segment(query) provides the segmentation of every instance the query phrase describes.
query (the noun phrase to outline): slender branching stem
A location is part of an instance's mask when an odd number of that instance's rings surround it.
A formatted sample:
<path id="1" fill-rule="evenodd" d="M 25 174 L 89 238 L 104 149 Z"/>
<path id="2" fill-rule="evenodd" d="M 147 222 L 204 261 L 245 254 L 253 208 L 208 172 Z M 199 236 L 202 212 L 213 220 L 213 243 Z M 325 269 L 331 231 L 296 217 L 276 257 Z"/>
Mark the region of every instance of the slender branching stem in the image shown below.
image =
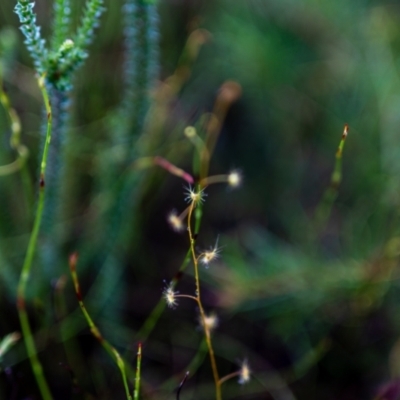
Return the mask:
<path id="1" fill-rule="evenodd" d="M 200 312 L 202 323 L 204 330 L 205 336 L 210 358 L 213 375 L 215 383 L 216 395 L 216 400 L 221 400 L 221 388 L 220 381 L 213 348 L 211 338 L 211 334 L 210 330 L 207 325 L 206 321 L 206 317 L 203 306 L 201 301 L 200 280 L 199 275 L 198 260 L 196 256 L 195 247 L 195 238 L 194 238 L 191 226 L 191 220 L 195 204 L 196 203 L 192 202 L 189 209 L 188 218 L 188 231 L 190 242 L 190 248 L 192 256 L 194 266 L 196 289 L 196 296 Z"/>
<path id="2" fill-rule="evenodd" d="M 69 263 L 70 270 L 73 281 L 76 294 L 80 307 L 89 327 L 92 334 L 99 342 L 111 357 L 116 363 L 121 373 L 127 399 L 128 400 L 132 400 L 132 396 L 130 394 L 129 387 L 127 379 L 126 370 L 125 364 L 123 359 L 119 353 L 102 335 L 100 331 L 90 316 L 84 304 L 79 282 L 76 270 L 77 258 L 78 258 L 76 252 L 70 256 Z"/>
<path id="3" fill-rule="evenodd" d="M 43 214 L 45 195 L 45 180 L 44 180 L 47 162 L 48 152 L 51 140 L 52 124 L 52 117 L 51 108 L 48 95 L 45 84 L 45 77 L 41 76 L 38 81 L 42 94 L 47 115 L 47 126 L 46 139 L 40 168 L 39 195 L 38 204 L 31 234 L 17 289 L 17 306 L 23 337 L 34 375 L 40 390 L 43 399 L 48 400 L 53 399 L 46 380 L 44 376 L 42 366 L 39 360 L 30 325 L 26 309 L 26 289 L 30 275 L 34 256 L 37 246 L 38 236 Z"/>

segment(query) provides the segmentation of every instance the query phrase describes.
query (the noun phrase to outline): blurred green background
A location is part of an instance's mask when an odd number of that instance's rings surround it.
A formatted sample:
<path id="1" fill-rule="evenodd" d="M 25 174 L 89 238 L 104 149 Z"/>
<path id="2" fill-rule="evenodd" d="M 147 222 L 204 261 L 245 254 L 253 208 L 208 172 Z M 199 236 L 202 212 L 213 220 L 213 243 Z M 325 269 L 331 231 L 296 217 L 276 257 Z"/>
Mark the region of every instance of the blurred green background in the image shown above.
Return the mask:
<path id="1" fill-rule="evenodd" d="M 201 271 L 205 309 L 216 312 L 221 320 L 213 338 L 221 376 L 233 372 L 246 357 L 253 371 L 252 381 L 243 387 L 233 380 L 224 385 L 224 399 L 400 399 L 400 294 L 399 290 L 400 220 L 400 6 L 396 1 L 236 0 L 160 0 L 160 82 L 164 82 L 183 64 L 191 73 L 165 105 L 166 118 L 160 118 L 159 134 L 146 155 L 162 155 L 190 172 L 192 149 L 182 133 L 186 125 L 196 125 L 212 109 L 222 84 L 230 79 L 240 84 L 243 94 L 227 111 L 210 170 L 213 175 L 240 168 L 245 180 L 237 191 L 228 191 L 224 185 L 208 187 L 203 219 L 197 242 L 200 249 L 213 246 L 218 235 L 222 250 L 219 262 Z M 177 273 L 188 248 L 187 235 L 174 233 L 165 221 L 169 210 L 185 208 L 183 182 L 160 169 L 146 170 L 134 179 L 130 200 L 122 211 L 125 229 L 114 231 L 106 217 L 109 202 L 115 201 L 115 184 L 107 188 L 97 184 L 116 162 L 121 145 L 114 136 L 118 122 L 115 112 L 122 98 L 124 53 L 121 2 L 109 0 L 89 56 L 76 78 L 71 100 L 61 219 L 57 222 L 61 262 L 50 269 L 35 263 L 29 291 L 29 312 L 47 377 L 56 399 L 101 399 L 124 398 L 118 370 L 89 332 L 78 306 L 68 272 L 68 255 L 77 248 L 81 255 L 79 270 L 86 305 L 105 337 L 134 363 L 139 329 L 159 300 L 166 283 Z M 197 311 L 190 301 L 181 301 L 176 310 L 166 309 L 143 347 L 143 399 L 175 399 L 175 390 L 194 357 L 200 361 L 182 390 L 181 399 L 210 399 L 213 395 L 211 370 L 201 342 Z M 11 0 L 0 1 L 0 57 L 3 85 L 22 122 L 22 141 L 30 149 L 29 172 L 33 184 L 37 181 L 42 109 L 42 101 Z M 35 202 L 27 207 L 21 194 L 21 175 L 17 173 L 0 178 L 0 337 L 20 329 L 15 305 L 16 284 L 27 246 Z M 5 355 L 1 363 L 0 399 L 39 399 L 22 340 Z M 327 222 L 316 225 L 315 212 L 330 184 L 336 153 L 345 122 L 350 129 L 343 155 L 343 179 Z M 10 129 L 5 111 L 0 108 L 1 166 L 16 158 L 9 145 Z M 35 7 L 44 37 L 51 33 L 51 0 L 37 0 Z M 189 62 L 187 39 L 198 28 L 204 41 L 197 56 Z M 181 294 L 194 292 L 191 265 L 177 285 Z M 83 1 L 75 1 L 73 17 L 78 22 Z M 123 169 L 112 169 L 116 180 L 127 175 Z M 113 244 L 113 255 L 104 254 L 109 239 Z M 59 283 L 62 276 L 66 279 L 65 288 Z"/>

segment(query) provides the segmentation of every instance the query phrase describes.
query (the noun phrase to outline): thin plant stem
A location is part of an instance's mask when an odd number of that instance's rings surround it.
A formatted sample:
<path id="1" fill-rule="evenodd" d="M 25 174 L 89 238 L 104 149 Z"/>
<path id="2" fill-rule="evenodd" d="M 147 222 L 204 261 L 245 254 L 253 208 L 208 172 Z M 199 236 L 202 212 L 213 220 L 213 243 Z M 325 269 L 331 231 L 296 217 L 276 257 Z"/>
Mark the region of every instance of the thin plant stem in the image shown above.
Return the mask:
<path id="1" fill-rule="evenodd" d="M 127 400 L 132 400 L 132 396 L 130 394 L 127 378 L 125 364 L 123 359 L 118 352 L 102 335 L 100 331 L 90 316 L 84 304 L 76 271 L 77 258 L 77 253 L 73 253 L 70 257 L 69 261 L 69 265 L 71 274 L 73 281 L 76 294 L 80 307 L 85 318 L 92 334 L 96 338 L 111 357 L 116 363 L 121 373 L 122 378 Z"/>
<path id="2" fill-rule="evenodd" d="M 206 154 L 205 159 L 209 161 L 209 153 L 204 141 L 200 137 L 197 133 L 196 128 L 192 127 L 193 126 L 188 126 L 184 131 L 185 136 L 189 139 L 194 146 L 196 150 L 193 159 L 193 172 L 197 175 L 199 174 L 201 166 L 199 161 L 203 159 L 203 154 Z"/>
<path id="3" fill-rule="evenodd" d="M 197 297 L 189 295 L 181 294 L 176 294 L 175 297 L 178 298 L 188 298 L 193 300 L 198 303 L 199 303 L 199 299 Z"/>
<path id="4" fill-rule="evenodd" d="M 138 344 L 137 359 L 136 369 L 135 380 L 135 385 L 133 397 L 133 400 L 139 400 L 140 385 L 141 371 L 141 363 L 142 351 L 142 347 L 141 343 Z"/>
<path id="5" fill-rule="evenodd" d="M 39 87 L 41 91 L 47 115 L 47 128 L 46 137 L 42 159 L 40 167 L 39 194 L 37 209 L 26 255 L 24 261 L 17 289 L 17 308 L 21 326 L 21 330 L 34 375 L 40 390 L 41 395 L 44 400 L 49 400 L 53 398 L 43 373 L 43 369 L 40 361 L 38 357 L 26 309 L 26 289 L 29 279 L 33 260 L 37 246 L 37 241 L 43 214 L 45 195 L 45 175 L 47 163 L 48 152 L 51 140 L 52 126 L 52 117 L 51 108 L 48 95 L 45 84 L 45 77 L 41 76 L 38 80 Z"/>
<path id="6" fill-rule="evenodd" d="M 200 158 L 201 159 L 200 172 L 200 180 L 202 180 L 208 176 L 209 167 L 211 158 L 214 152 L 217 141 L 220 134 L 223 122 L 230 107 L 241 95 L 241 88 L 239 84 L 233 81 L 227 81 L 221 86 L 215 102 L 214 107 L 207 124 L 206 131 L 205 146 Z"/>
<path id="7" fill-rule="evenodd" d="M 181 381 L 177 390 L 176 399 L 179 400 L 180 400 L 180 393 L 183 387 L 189 376 L 189 372 L 188 370 L 185 374 L 185 375 L 182 381 Z"/>
<path id="8" fill-rule="evenodd" d="M 201 186 L 207 186 L 211 184 L 220 183 L 226 183 L 228 180 L 229 175 L 227 174 L 219 174 L 221 175 L 216 175 L 209 177 L 204 178 L 201 182 L 200 181 Z"/>
<path id="9" fill-rule="evenodd" d="M 198 267 L 198 262 L 195 251 L 195 241 L 194 237 L 192 233 L 191 223 L 191 219 L 195 205 L 195 202 L 192 202 L 189 209 L 188 218 L 188 231 L 190 242 L 190 248 L 192 256 L 194 267 L 196 287 L 196 295 L 203 327 L 204 327 L 204 331 L 208 349 L 215 383 L 216 395 L 216 400 L 221 400 L 221 388 L 218 371 L 216 363 L 214 351 L 212 345 L 211 338 L 211 334 L 209 329 L 206 323 L 206 317 L 201 300 L 200 283 Z"/>
<path id="10" fill-rule="evenodd" d="M 340 142 L 337 150 L 335 156 L 335 163 L 333 172 L 332 172 L 330 185 L 324 194 L 321 201 L 316 210 L 315 215 L 315 222 L 317 229 L 323 228 L 330 215 L 333 204 L 337 196 L 339 187 L 342 179 L 342 156 L 345 143 L 348 133 L 349 128 L 347 124 L 345 124 Z"/>
<path id="11" fill-rule="evenodd" d="M 240 375 L 240 371 L 236 371 L 236 372 L 231 373 L 223 377 L 219 380 L 220 385 L 221 385 L 228 380 L 238 376 Z"/>

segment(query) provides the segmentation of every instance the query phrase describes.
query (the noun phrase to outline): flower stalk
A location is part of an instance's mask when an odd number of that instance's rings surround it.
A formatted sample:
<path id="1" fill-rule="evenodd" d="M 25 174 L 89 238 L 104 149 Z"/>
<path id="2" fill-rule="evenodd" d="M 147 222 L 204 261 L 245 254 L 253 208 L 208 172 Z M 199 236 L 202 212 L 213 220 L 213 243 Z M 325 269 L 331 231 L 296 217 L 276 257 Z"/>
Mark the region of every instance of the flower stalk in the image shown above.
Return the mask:
<path id="1" fill-rule="evenodd" d="M 37 355 L 37 351 L 29 321 L 26 308 L 26 289 L 30 277 L 33 259 L 37 248 L 37 244 L 40 226 L 42 221 L 45 199 L 45 174 L 47 166 L 47 161 L 51 139 L 52 129 L 52 112 L 48 94 L 45 83 L 45 76 L 41 76 L 38 81 L 39 87 L 41 91 L 47 115 L 47 126 L 45 143 L 40 168 L 39 193 L 38 203 L 32 230 L 17 289 L 17 308 L 21 326 L 21 329 L 31 366 L 42 396 L 43 400 L 50 400 L 53 398 L 43 372 L 41 363 Z"/>
<path id="2" fill-rule="evenodd" d="M 195 239 L 192 231 L 191 222 L 193 211 L 196 203 L 192 202 L 189 207 L 188 220 L 188 232 L 190 243 L 190 248 L 192 256 L 194 267 L 195 276 L 196 292 L 196 297 L 199 308 L 201 320 L 210 357 L 210 360 L 214 378 L 215 384 L 216 400 L 221 400 L 221 385 L 220 381 L 214 352 L 211 339 L 211 333 L 209 328 L 206 322 L 207 318 L 202 304 L 201 297 L 201 291 L 199 273 L 198 257 L 196 256 L 195 247 Z"/>

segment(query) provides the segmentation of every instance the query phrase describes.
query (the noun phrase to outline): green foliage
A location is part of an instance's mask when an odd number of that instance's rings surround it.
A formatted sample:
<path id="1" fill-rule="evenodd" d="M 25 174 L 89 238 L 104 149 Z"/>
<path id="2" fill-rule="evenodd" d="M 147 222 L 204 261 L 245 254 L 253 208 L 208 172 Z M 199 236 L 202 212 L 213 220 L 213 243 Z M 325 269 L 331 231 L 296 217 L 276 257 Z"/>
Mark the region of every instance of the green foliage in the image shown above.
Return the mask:
<path id="1" fill-rule="evenodd" d="M 70 28 L 71 22 L 71 5 L 70 0 L 54 0 L 54 12 L 53 27 L 51 47 L 52 51 L 57 51 L 65 40 L 69 37 Z"/>
<path id="2" fill-rule="evenodd" d="M 15 11 L 19 18 L 21 24 L 20 28 L 25 37 L 25 43 L 34 62 L 35 67 L 39 74 L 43 74 L 46 70 L 47 56 L 47 51 L 45 47 L 45 40 L 41 36 L 40 27 L 37 26 L 36 21 L 36 15 L 33 10 L 34 5 L 35 3 L 27 0 L 23 0 L 18 2 L 15 7 Z"/>
<path id="3" fill-rule="evenodd" d="M 85 9 L 80 26 L 77 32 L 75 41 L 78 48 L 84 48 L 88 46 L 92 41 L 94 36 L 94 31 L 99 25 L 99 20 L 101 16 L 105 9 L 103 6 L 103 0 L 88 0 Z"/>
<path id="4" fill-rule="evenodd" d="M 87 55 L 87 47 L 93 40 L 95 28 L 98 27 L 100 17 L 104 10 L 103 4 L 103 0 L 88 0 L 81 23 L 77 31 L 76 35 L 72 35 L 73 40 L 67 36 L 72 34 L 69 29 L 69 16 L 71 11 L 69 1 L 58 0 L 55 4 L 54 8 L 55 12 L 52 45 L 52 50 L 50 51 L 45 48 L 45 40 L 41 38 L 40 28 L 36 23 L 36 15 L 33 10 L 35 3 L 27 1 L 19 1 L 15 7 L 15 11 L 20 20 L 21 26 L 21 30 L 26 38 L 25 43 L 34 61 L 35 67 L 37 71 L 40 75 L 46 73 L 46 78 L 48 83 L 58 90 L 67 91 L 72 88 L 72 77 L 77 68 L 80 67 Z"/>
<path id="5" fill-rule="evenodd" d="M 15 52 L 17 45 L 17 36 L 13 29 L 9 28 L 5 28 L 0 31 L 0 77 L 1 81 L 6 74 L 7 75 L 10 71 L 13 62 L 15 58 Z"/>
<path id="6" fill-rule="evenodd" d="M 2 372 L 2 368 L 1 365 L 3 361 L 4 356 L 15 344 L 20 338 L 20 334 L 16 332 L 9 334 L 4 337 L 0 340 L 0 372 Z"/>
<path id="7" fill-rule="evenodd" d="M 156 80 L 159 75 L 159 43 L 158 16 L 156 5 L 141 1 L 135 0 L 127 0 L 124 5 L 123 9 L 124 15 L 125 54 L 124 67 L 124 92 L 119 119 L 120 126 L 125 127 L 125 135 L 129 135 L 130 139 L 124 138 L 119 135 L 115 136 L 116 140 L 128 140 L 131 148 L 133 138 L 137 138 L 142 130 L 145 116 L 149 106 L 149 99 L 147 94 L 154 90 Z"/>
<path id="8" fill-rule="evenodd" d="M 386 385 L 396 385 L 399 374 L 400 299 L 398 277 L 400 251 L 399 206 L 399 42 L 399 13 L 394 2 L 329 2 L 278 0 L 187 2 L 133 0 L 72 2 L 65 0 L 18 1 L 17 7 L 28 52 L 18 38 L 18 22 L 12 11 L 17 1 L 0 2 L 0 73 L 1 77 L 0 132 L 3 144 L 0 149 L 0 305 L 2 337 L 19 330 L 24 338 L 1 348 L 0 398 L 7 397 L 16 378 L 16 398 L 40 397 L 27 357 L 37 357 L 35 368 L 41 363 L 50 394 L 56 398 L 72 391 L 80 398 L 211 399 L 216 397 L 214 377 L 218 375 L 222 399 L 304 399 L 333 397 L 383 399 Z M 52 138 L 48 152 L 43 201 L 39 185 L 47 117 L 35 80 L 35 72 L 44 77 L 51 106 Z M 78 272 L 83 296 L 77 300 L 68 270 L 68 256 L 76 251 L 80 254 Z M 183 183 L 192 185 L 186 199 L 195 199 L 200 191 L 208 196 L 193 211 L 190 235 Z M 40 229 L 36 228 L 29 264 L 24 263 L 38 203 L 44 205 Z M 229 175 L 239 172 L 244 184 L 232 193 L 213 183 L 229 182 Z M 20 322 L 16 308 L 18 276 L 24 265 L 24 304 L 18 296 Z M 345 123 L 350 127 L 344 150 L 340 139 Z M 216 368 L 212 368 L 208 352 L 212 346 Z M 206 341 L 204 325 L 214 328 Z M 238 390 L 238 380 L 246 383 L 251 368 L 251 380 Z"/>

